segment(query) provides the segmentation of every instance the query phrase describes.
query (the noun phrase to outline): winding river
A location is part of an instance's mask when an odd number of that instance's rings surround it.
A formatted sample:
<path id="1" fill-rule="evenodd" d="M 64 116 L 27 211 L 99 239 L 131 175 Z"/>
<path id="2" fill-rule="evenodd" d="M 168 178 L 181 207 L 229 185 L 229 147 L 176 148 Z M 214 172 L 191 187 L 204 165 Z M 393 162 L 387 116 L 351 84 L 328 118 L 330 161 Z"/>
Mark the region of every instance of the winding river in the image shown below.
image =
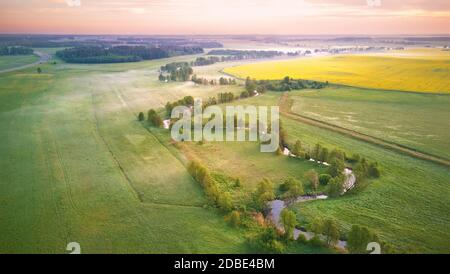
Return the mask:
<path id="1" fill-rule="evenodd" d="M 288 206 L 285 201 L 281 200 L 276 200 L 269 202 L 270 210 L 268 218 L 275 224 L 278 229 L 283 230 L 284 228 L 280 220 L 280 216 L 283 209 L 287 208 Z M 347 168 L 344 170 L 344 174 L 346 177 L 344 184 L 344 190 L 342 194 L 344 194 L 355 186 L 356 181 L 356 177 L 351 169 Z M 320 200 L 325 200 L 329 198 L 324 195 L 319 195 L 317 196 L 302 196 L 298 197 L 294 203 L 300 203 L 313 201 Z M 311 232 L 306 232 L 295 228 L 294 233 L 294 239 L 297 240 L 300 234 L 304 235 L 308 241 L 316 235 Z M 347 243 L 346 241 L 338 241 L 335 246 L 342 249 L 346 249 Z M 284 152 L 285 156 L 296 157 L 289 152 L 285 150 Z M 312 159 L 310 160 L 327 166 L 329 164 L 316 161 Z M 320 237 L 324 238 L 322 234 Z"/>

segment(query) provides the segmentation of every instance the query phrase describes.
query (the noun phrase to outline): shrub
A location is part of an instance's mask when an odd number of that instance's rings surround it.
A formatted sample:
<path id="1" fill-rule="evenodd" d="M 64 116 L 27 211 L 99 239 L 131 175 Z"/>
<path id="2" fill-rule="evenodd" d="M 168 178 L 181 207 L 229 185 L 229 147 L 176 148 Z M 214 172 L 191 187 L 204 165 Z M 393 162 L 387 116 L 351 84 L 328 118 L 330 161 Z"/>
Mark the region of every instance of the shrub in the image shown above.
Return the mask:
<path id="1" fill-rule="evenodd" d="M 372 178 L 379 178 L 380 176 L 380 171 L 378 167 L 378 163 L 374 162 L 376 163 L 373 163 L 369 164 L 368 171 L 368 175 Z"/>
<path id="2" fill-rule="evenodd" d="M 148 121 L 152 126 L 157 127 L 161 127 L 163 124 L 163 122 L 161 118 L 157 113 L 155 110 L 151 109 L 148 112 Z"/>
<path id="3" fill-rule="evenodd" d="M 329 174 L 322 174 L 319 176 L 319 180 L 320 184 L 325 186 L 328 185 L 328 184 L 332 178 Z"/>
<path id="4" fill-rule="evenodd" d="M 339 197 L 343 192 L 343 185 L 344 181 L 342 177 L 338 177 L 331 179 L 328 185 L 328 195 L 333 198 Z"/>
<path id="5" fill-rule="evenodd" d="M 283 198 L 289 200 L 293 200 L 304 194 L 304 190 L 302 182 L 293 178 L 288 178 L 279 188 L 285 191 L 284 195 L 283 193 Z"/>
<path id="6" fill-rule="evenodd" d="M 254 201 L 256 209 L 258 210 L 262 210 L 266 208 L 268 202 L 274 199 L 275 199 L 274 188 L 273 184 L 270 180 L 266 179 L 263 179 L 258 185 L 257 189 L 253 196 Z"/>
<path id="7" fill-rule="evenodd" d="M 325 244 L 320 238 L 317 234 L 307 242 L 309 243 L 309 244 L 316 247 L 324 247 L 325 245 Z"/>
<path id="8" fill-rule="evenodd" d="M 241 215 L 239 211 L 232 211 L 226 218 L 227 220 L 232 226 L 237 227 L 241 225 Z"/>
<path id="9" fill-rule="evenodd" d="M 138 120 L 142 122 L 143 121 L 145 120 L 145 116 L 143 112 L 140 112 L 138 116 Z"/>
<path id="10" fill-rule="evenodd" d="M 301 244 L 305 244 L 309 242 L 308 241 L 305 235 L 303 234 L 299 234 L 298 239 L 297 237 L 297 242 Z"/>

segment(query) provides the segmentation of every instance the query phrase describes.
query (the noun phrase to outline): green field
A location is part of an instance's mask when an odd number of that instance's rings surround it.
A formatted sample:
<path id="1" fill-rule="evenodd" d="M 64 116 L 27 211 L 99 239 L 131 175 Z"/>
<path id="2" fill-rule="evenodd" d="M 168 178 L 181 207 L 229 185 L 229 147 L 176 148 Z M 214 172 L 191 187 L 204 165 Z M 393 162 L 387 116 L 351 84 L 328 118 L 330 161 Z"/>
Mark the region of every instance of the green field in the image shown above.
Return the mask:
<path id="1" fill-rule="evenodd" d="M 336 148 L 342 149 L 348 154 L 359 153 L 371 161 L 378 161 L 382 170 L 382 177 L 374 181 L 361 192 L 337 199 L 300 204 L 295 207 L 300 222 L 306 223 L 316 216 L 332 217 L 338 220 L 346 232 L 354 224 L 364 225 L 376 231 L 382 239 L 393 245 L 399 252 L 430 253 L 449 252 L 448 240 L 450 236 L 448 229 L 450 222 L 448 207 L 450 200 L 450 192 L 448 185 L 450 178 L 450 170 L 446 167 L 400 154 L 323 129 L 313 127 L 284 117 L 283 124 L 288 133 L 288 141 L 293 144 L 298 138 L 307 146 L 312 146 L 318 142 L 331 149 Z M 263 178 L 269 178 L 278 184 L 285 178 L 292 176 L 302 180 L 304 172 L 312 168 L 320 172 L 325 170 L 316 164 L 306 161 L 270 154 L 260 153 L 258 143 L 223 143 L 187 144 L 183 146 L 189 156 L 201 159 L 212 169 L 234 177 L 239 177 L 250 190 L 254 188 L 254 183 Z M 233 104 L 247 105 L 276 105 L 282 93 L 269 93 L 262 96 L 238 101 Z"/>
<path id="2" fill-rule="evenodd" d="M 241 93 L 243 86 L 198 86 L 191 83 L 162 83 L 157 80 L 159 67 L 169 62 L 191 60 L 197 56 L 188 56 L 138 63 L 101 65 L 76 65 L 62 63 L 42 65 L 42 74 L 37 74 L 35 68 L 0 75 L 0 179 L 0 253 L 64 253 L 68 242 L 80 242 L 84 253 L 242 253 L 255 252 L 245 242 L 246 232 L 229 226 L 220 212 L 203 206 L 207 203 L 203 190 L 187 173 L 185 165 L 189 159 L 199 159 L 214 172 L 241 179 L 243 195 L 249 195 L 261 179 L 269 178 L 277 185 L 290 176 L 302 179 L 305 172 L 313 168 L 322 173 L 326 169 L 312 162 L 259 152 L 259 143 L 180 143 L 174 146 L 166 129 L 148 129 L 136 121 L 137 113 L 152 108 L 161 108 L 169 101 L 174 101 L 188 95 L 205 99 L 221 92 Z M 349 154 L 358 153 L 380 163 L 383 175 L 361 192 L 338 199 L 301 204 L 295 207 L 300 221 L 305 223 L 318 215 L 336 218 L 346 231 L 353 224 L 361 224 L 377 231 L 382 239 L 404 252 L 449 253 L 450 201 L 450 170 L 442 166 L 400 154 L 323 129 L 313 127 L 284 117 L 283 122 L 290 144 L 300 138 L 306 146 L 319 142 L 330 148 L 341 148 Z M 448 115 L 448 96 L 372 91 L 349 88 L 330 87 L 319 91 L 296 91 L 290 93 L 294 112 L 415 148 L 430 153 L 449 156 L 449 147 L 445 119 Z M 277 105 L 282 93 L 269 92 L 260 96 L 232 102 L 241 105 Z M 230 64 L 223 63 L 194 69 L 199 76 L 214 78 L 222 75 L 219 71 Z M 330 251 L 298 245 L 287 248 L 287 253 L 313 253 Z"/>
<path id="3" fill-rule="evenodd" d="M 0 56 L 0 71 L 14 68 L 19 67 L 39 61 L 39 57 L 35 55 L 24 55 L 22 56 Z"/>
<path id="4" fill-rule="evenodd" d="M 328 147 L 337 147 L 344 150 L 348 153 L 360 153 L 372 161 L 377 161 L 380 165 L 382 172 L 381 178 L 373 182 L 362 192 L 339 199 L 300 204 L 296 208 L 301 219 L 311 220 L 315 216 L 335 217 L 346 229 L 350 229 L 351 225 L 356 224 L 364 225 L 377 231 L 383 239 L 390 243 L 396 248 L 404 252 L 414 252 L 449 253 L 448 239 L 450 238 L 450 217 L 448 205 L 450 201 L 450 189 L 448 185 L 450 178 L 450 170 L 446 167 L 409 157 L 326 130 L 313 127 L 289 120 L 284 121 L 292 141 L 299 139 L 311 144 L 319 142 Z"/>
<path id="5" fill-rule="evenodd" d="M 80 242 L 85 253 L 140 253 L 221 253 L 248 252 L 242 235 L 223 221 L 223 216 L 214 211 L 201 208 L 205 201 L 203 191 L 191 178 L 177 157 L 136 121 L 135 112 L 162 106 L 168 101 L 189 94 L 200 96 L 213 94 L 218 91 L 211 87 L 191 87 L 183 89 L 176 85 L 163 86 L 158 82 L 156 70 L 165 60 L 132 64 L 87 66 L 62 64 L 42 66 L 43 72 L 40 76 L 31 68 L 24 71 L 4 74 L 0 76 L 0 164 L 0 205 L 0 253 L 64 253 L 68 242 Z"/>
<path id="6" fill-rule="evenodd" d="M 203 190 L 188 174 L 185 167 L 187 157 L 171 144 L 167 130 L 149 130 L 137 121 L 137 113 L 152 108 L 161 108 L 169 101 L 177 100 L 187 95 L 206 98 L 221 92 L 241 92 L 242 86 L 199 86 L 189 83 L 162 83 L 157 80 L 159 66 L 168 62 L 188 60 L 193 56 L 139 63 L 102 65 L 71 65 L 62 63 L 42 65 L 42 74 L 37 74 L 34 68 L 0 75 L 0 166 L 0 221 L 0 253 L 65 253 L 68 242 L 80 242 L 83 253 L 250 253 L 257 252 L 246 244 L 246 232 L 232 227 L 225 222 L 223 213 L 203 206 L 207 203 Z M 288 253 L 313 253 L 330 251 L 307 246 L 289 246 Z M 203 67 L 199 75 L 214 74 Z"/>
<path id="7" fill-rule="evenodd" d="M 450 132 L 447 127 L 450 114 L 450 95 L 440 95 L 394 92 L 390 92 L 344 87 L 329 87 L 322 90 L 297 91 L 290 93 L 289 99 L 293 99 L 292 112 L 315 119 L 406 146 L 423 152 L 450 159 Z"/>

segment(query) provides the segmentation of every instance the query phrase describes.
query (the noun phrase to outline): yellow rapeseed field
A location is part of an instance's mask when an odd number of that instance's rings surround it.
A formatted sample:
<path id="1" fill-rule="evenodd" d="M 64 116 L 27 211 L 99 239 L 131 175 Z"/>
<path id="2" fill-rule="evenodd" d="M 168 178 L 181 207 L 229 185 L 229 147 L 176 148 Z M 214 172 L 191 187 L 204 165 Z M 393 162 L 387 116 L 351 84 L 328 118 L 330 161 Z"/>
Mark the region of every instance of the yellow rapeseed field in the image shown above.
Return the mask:
<path id="1" fill-rule="evenodd" d="M 262 62 L 227 68 L 225 72 L 241 78 L 252 77 L 250 78 L 272 80 L 281 79 L 287 76 L 298 79 L 314 80 L 358 87 L 389 90 L 441 93 L 450 93 L 450 51 L 445 51 L 438 49 L 412 49 L 403 51 L 393 51 L 388 53 L 378 54 L 352 55 L 344 55 L 321 57 L 300 58 L 291 60 Z"/>

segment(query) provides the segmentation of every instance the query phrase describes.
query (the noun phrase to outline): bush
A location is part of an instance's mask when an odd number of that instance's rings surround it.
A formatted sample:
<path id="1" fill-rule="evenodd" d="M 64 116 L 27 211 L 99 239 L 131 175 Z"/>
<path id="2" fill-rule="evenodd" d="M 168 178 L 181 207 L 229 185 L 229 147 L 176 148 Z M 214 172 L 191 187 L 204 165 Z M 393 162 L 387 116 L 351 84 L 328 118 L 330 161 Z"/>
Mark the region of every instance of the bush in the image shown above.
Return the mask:
<path id="1" fill-rule="evenodd" d="M 148 121 L 152 126 L 157 127 L 162 127 L 163 123 L 162 119 L 161 118 L 157 113 L 155 110 L 152 109 L 148 111 Z"/>
<path id="2" fill-rule="evenodd" d="M 372 178 L 379 178 L 380 176 L 380 171 L 378 167 L 378 163 L 371 163 L 368 168 L 368 175 Z"/>
<path id="3" fill-rule="evenodd" d="M 256 192 L 252 195 L 255 197 L 253 197 L 256 209 L 259 210 L 264 210 L 266 207 L 268 202 L 274 200 L 275 198 L 274 188 L 273 184 L 270 180 L 266 179 L 263 179 L 258 185 Z"/>
<path id="4" fill-rule="evenodd" d="M 339 197 L 343 192 L 343 187 L 344 179 L 341 177 L 338 177 L 331 179 L 328 185 L 328 195 L 333 198 Z"/>
<path id="5" fill-rule="evenodd" d="M 226 218 L 227 220 L 232 226 L 237 227 L 241 225 L 241 215 L 239 211 L 232 211 Z"/>
<path id="6" fill-rule="evenodd" d="M 298 239 L 297 237 L 297 242 L 301 244 L 307 244 L 308 242 L 308 241 L 305 235 L 303 234 L 299 234 Z"/>
<path id="7" fill-rule="evenodd" d="M 143 112 L 140 112 L 138 116 L 138 120 L 142 122 L 143 121 L 145 120 L 145 116 Z"/>
<path id="8" fill-rule="evenodd" d="M 221 209 L 227 212 L 231 211 L 234 207 L 231 196 L 228 192 L 220 192 L 218 188 L 217 183 L 210 174 L 209 170 L 198 162 L 194 161 L 188 165 L 188 171 L 193 178 L 202 186 L 208 198 L 211 203 L 217 205 Z"/>
<path id="9" fill-rule="evenodd" d="M 272 227 L 268 227 L 263 229 L 255 235 L 248 239 L 249 243 L 254 246 L 263 253 L 272 253 L 279 254 L 283 253 L 285 248 L 283 244 L 280 240 L 278 235 L 276 229 Z"/>
<path id="10" fill-rule="evenodd" d="M 325 186 L 328 185 L 328 184 L 332 178 L 329 174 L 321 174 L 319 177 L 319 181 L 321 185 Z"/>
<path id="11" fill-rule="evenodd" d="M 325 244 L 320 238 L 317 234 L 307 242 L 312 246 L 319 247 L 324 247 L 325 245 Z"/>
<path id="12" fill-rule="evenodd" d="M 300 196 L 304 194 L 304 190 L 302 182 L 293 178 L 289 178 L 280 186 L 280 190 L 285 191 L 284 195 L 283 193 L 283 198 L 289 200 L 294 200 Z"/>

